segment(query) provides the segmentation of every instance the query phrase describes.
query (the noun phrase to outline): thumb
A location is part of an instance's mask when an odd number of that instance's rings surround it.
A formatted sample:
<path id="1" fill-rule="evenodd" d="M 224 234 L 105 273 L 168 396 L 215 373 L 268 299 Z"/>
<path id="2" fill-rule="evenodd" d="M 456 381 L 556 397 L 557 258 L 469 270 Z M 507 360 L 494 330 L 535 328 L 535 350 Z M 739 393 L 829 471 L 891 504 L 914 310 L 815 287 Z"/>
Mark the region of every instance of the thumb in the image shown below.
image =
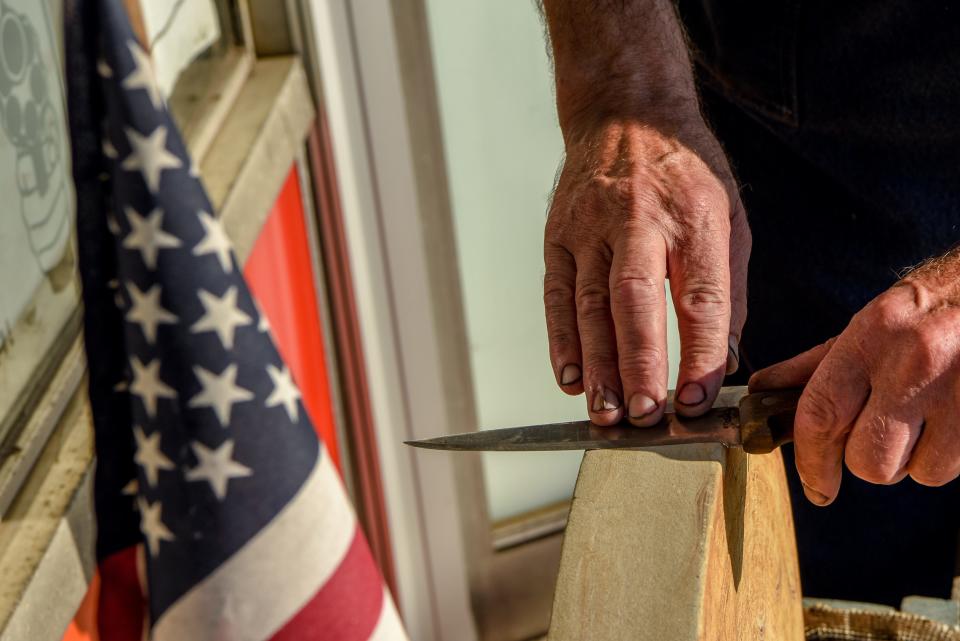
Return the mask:
<path id="1" fill-rule="evenodd" d="M 837 338 L 832 338 L 826 342 L 789 359 L 760 370 L 756 372 L 750 377 L 748 384 L 750 392 L 772 389 L 779 389 L 802 386 L 808 382 L 824 357 L 828 354 Z"/>

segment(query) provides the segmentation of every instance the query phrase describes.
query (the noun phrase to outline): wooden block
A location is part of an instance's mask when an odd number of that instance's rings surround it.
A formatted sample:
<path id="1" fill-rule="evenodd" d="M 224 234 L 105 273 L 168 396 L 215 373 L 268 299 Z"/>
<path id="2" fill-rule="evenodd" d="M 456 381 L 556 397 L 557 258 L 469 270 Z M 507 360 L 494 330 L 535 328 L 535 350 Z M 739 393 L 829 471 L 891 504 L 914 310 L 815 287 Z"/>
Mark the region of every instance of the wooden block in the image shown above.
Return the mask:
<path id="1" fill-rule="evenodd" d="M 693 445 L 642 451 L 616 450 L 586 452 L 582 463 L 566 530 L 548 640 L 553 641 L 620 641 L 627 639 L 658 641 L 803 641 L 803 614 L 792 517 L 781 454 L 752 455 L 718 445 Z"/>

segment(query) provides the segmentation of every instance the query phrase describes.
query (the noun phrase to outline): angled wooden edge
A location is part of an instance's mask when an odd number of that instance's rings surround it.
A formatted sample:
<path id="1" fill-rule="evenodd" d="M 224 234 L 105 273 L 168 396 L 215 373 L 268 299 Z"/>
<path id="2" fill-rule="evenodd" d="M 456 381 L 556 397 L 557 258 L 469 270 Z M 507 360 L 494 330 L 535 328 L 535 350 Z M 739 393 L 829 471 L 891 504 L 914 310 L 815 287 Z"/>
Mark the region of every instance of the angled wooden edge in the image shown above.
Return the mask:
<path id="1" fill-rule="evenodd" d="M 760 641 L 765 640 L 802 641 L 804 636 L 802 604 L 791 509 L 780 452 L 758 456 L 716 445 L 698 445 L 647 451 L 590 451 L 584 457 L 567 526 L 548 639 L 552 641 L 635 639 L 639 641 Z"/>

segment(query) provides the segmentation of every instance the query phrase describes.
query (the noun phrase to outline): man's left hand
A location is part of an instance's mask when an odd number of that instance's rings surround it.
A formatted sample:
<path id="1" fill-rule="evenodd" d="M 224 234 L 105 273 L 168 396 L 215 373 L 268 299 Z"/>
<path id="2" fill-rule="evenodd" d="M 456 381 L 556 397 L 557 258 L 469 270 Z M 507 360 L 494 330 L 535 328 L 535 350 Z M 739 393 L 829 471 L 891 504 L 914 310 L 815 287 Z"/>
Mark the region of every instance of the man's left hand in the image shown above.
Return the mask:
<path id="1" fill-rule="evenodd" d="M 793 358 L 755 373 L 750 380 L 750 391 L 806 385 L 798 406 L 794 431 L 796 464 L 807 498 L 817 505 L 831 504 L 839 490 L 843 461 L 853 474 L 871 483 L 894 484 L 909 475 L 918 483 L 937 487 L 960 476 L 960 250 L 917 268 L 858 312 L 841 335 Z"/>

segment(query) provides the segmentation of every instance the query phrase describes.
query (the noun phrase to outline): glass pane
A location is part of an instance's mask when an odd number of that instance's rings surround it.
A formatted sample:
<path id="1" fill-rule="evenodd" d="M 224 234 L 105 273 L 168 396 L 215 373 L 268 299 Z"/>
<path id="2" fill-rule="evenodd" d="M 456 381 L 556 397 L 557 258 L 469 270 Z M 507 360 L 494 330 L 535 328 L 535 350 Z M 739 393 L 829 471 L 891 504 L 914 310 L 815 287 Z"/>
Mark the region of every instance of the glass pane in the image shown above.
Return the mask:
<path id="1" fill-rule="evenodd" d="M 0 438 L 23 423 L 25 411 L 41 390 L 43 383 L 78 329 L 78 292 L 73 245 L 73 201 L 65 111 L 62 50 L 62 1 L 6 0 L 0 4 L 0 190 L 5 200 L 0 222 Z"/>
<path id="2" fill-rule="evenodd" d="M 471 1 L 426 0 L 450 184 L 480 426 L 488 428 L 586 418 L 584 397 L 567 397 L 556 387 L 549 363 L 542 303 L 542 236 L 548 197 L 562 153 L 562 141 L 556 118 L 551 74 L 542 25 L 533 1 L 501 0 Z M 581 452 L 554 453 L 484 453 L 484 470 L 491 517 L 497 520 L 570 498 L 581 458 Z M 670 312 L 671 353 L 677 354 L 675 320 Z M 675 381 L 676 366 L 671 364 L 670 380 Z"/>

